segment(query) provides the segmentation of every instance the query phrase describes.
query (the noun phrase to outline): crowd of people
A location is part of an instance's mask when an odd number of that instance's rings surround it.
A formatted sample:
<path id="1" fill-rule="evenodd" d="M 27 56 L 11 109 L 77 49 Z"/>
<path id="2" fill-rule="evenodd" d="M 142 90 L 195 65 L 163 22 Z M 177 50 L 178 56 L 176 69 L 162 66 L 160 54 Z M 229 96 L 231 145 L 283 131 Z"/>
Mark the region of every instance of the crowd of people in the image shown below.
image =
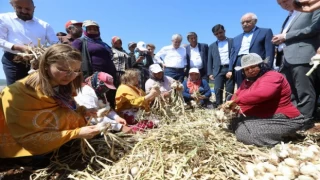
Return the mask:
<path id="1" fill-rule="evenodd" d="M 133 133 L 158 126 L 158 119 L 151 117 L 137 122 L 137 114 L 139 110 L 149 111 L 152 103 L 159 95 L 170 100 L 172 83 L 179 80 L 183 85 L 182 94 L 186 104 L 195 101 L 208 110 L 215 108 L 221 108 L 226 112 L 232 111 L 238 114 L 229 127 L 235 134 L 238 140 L 246 144 L 254 144 L 260 146 L 272 146 L 284 140 L 285 136 L 292 136 L 296 131 L 311 128 L 316 117 L 316 104 L 320 89 L 319 84 L 320 72 L 319 68 L 309 76 L 305 74 L 311 69 L 310 60 L 320 46 L 320 10 L 306 9 L 307 3 L 302 0 L 300 4 L 293 0 L 277 0 L 278 4 L 289 13 L 283 24 L 280 34 L 274 35 L 271 29 L 258 27 L 258 17 L 253 13 L 246 13 L 241 18 L 242 31 L 234 38 L 227 37 L 225 27 L 221 24 L 214 25 L 211 32 L 218 39 L 210 45 L 198 42 L 198 36 L 194 31 L 187 34 L 188 45 L 181 45 L 183 37 L 179 34 L 172 35 L 170 45 L 163 47 L 155 54 L 155 44 L 142 42 L 130 42 L 127 47 L 129 52 L 124 49 L 121 38 L 116 36 L 111 38 L 111 45 L 102 40 L 100 27 L 98 23 L 92 20 L 79 21 L 71 20 L 65 24 L 66 32 L 55 33 L 49 24 L 33 16 L 35 7 L 32 0 L 10 0 L 15 12 L 0 14 L 0 46 L 4 51 L 2 62 L 8 86 L 1 92 L 0 125 L 0 158 L 40 155 L 53 151 L 72 139 L 81 138 L 91 138 L 100 133 L 100 123 L 110 123 L 112 131 L 121 131 L 125 133 Z M 39 67 L 29 75 L 30 65 L 13 61 L 18 53 L 28 52 L 28 44 L 36 45 L 38 43 L 50 45 L 38 61 Z M 212 94 L 208 80 L 214 81 L 215 103 L 210 100 Z M 96 117 L 99 108 L 106 108 L 108 112 L 101 117 Z M 278 73 L 274 69 L 274 59 L 279 67 Z M 29 27 L 30 31 L 23 31 Z"/>

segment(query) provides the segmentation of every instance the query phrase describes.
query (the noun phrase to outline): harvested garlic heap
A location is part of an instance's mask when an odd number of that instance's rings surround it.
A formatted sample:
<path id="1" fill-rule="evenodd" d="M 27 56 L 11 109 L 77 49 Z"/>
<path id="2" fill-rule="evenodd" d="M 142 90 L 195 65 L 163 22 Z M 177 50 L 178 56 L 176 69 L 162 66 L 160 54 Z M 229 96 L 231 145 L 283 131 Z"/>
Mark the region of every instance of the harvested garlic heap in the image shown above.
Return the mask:
<path id="1" fill-rule="evenodd" d="M 288 144 L 281 143 L 272 148 L 268 156 L 266 157 L 261 157 L 258 159 L 265 159 L 266 161 L 261 160 L 257 160 L 256 164 L 248 163 L 246 165 L 247 175 L 240 175 L 242 180 L 320 180 L 320 147 L 315 144 L 311 144 L 307 146 Z"/>

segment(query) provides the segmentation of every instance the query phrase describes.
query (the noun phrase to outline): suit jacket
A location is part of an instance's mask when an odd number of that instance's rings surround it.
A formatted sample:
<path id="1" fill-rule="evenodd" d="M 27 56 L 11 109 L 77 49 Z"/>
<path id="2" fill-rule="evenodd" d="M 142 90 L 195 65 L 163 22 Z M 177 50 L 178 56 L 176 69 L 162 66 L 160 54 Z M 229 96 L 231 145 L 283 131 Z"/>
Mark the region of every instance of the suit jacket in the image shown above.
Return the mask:
<path id="1" fill-rule="evenodd" d="M 262 59 L 270 58 L 268 63 L 270 67 L 273 67 L 274 56 L 275 52 L 275 48 L 271 41 L 273 36 L 272 30 L 267 28 L 262 28 L 256 27 L 256 29 L 253 34 L 249 50 L 249 53 L 255 53 L 261 56 Z M 235 37 L 233 41 L 233 46 L 231 50 L 231 62 L 229 67 L 229 71 L 232 71 L 235 65 L 239 51 L 240 51 L 241 46 L 244 33 L 241 33 L 241 34 Z"/>
<path id="2" fill-rule="evenodd" d="M 217 41 L 213 43 L 209 46 L 208 60 L 207 69 L 207 74 L 208 76 L 213 75 L 214 77 L 217 76 L 220 71 L 221 67 L 221 60 L 219 51 L 218 46 L 218 41 Z M 228 46 L 229 60 L 231 56 L 231 49 L 233 45 L 233 39 L 231 38 L 227 38 L 228 42 Z"/>
<path id="3" fill-rule="evenodd" d="M 208 44 L 202 43 L 198 43 L 199 53 L 200 51 L 201 58 L 203 65 L 203 69 L 205 72 L 205 76 L 207 73 L 207 69 L 208 53 L 208 48 L 209 50 Z M 188 73 L 190 69 L 190 45 L 189 45 L 187 46 L 186 47 L 186 52 L 187 66 L 187 70 L 186 72 Z"/>
<path id="4" fill-rule="evenodd" d="M 305 64 L 310 62 L 312 56 L 314 56 L 317 50 L 320 45 L 320 10 L 317 10 L 311 13 L 305 13 L 297 12 L 296 16 L 292 21 L 286 33 L 285 47 L 283 48 L 284 57 L 287 63 L 292 64 Z"/>

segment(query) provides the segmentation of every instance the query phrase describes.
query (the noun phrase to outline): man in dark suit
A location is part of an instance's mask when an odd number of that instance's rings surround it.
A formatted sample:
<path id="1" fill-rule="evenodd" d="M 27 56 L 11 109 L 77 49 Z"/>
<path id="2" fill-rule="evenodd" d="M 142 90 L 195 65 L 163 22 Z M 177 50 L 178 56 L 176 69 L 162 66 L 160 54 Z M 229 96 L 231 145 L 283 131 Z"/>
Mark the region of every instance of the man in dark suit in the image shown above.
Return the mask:
<path id="1" fill-rule="evenodd" d="M 187 64 L 187 68 L 186 72 L 189 72 L 190 68 L 198 68 L 200 72 L 202 78 L 207 79 L 207 70 L 208 50 L 208 44 L 202 43 L 198 43 L 197 34 L 194 32 L 190 32 L 187 36 L 187 40 L 188 40 L 190 44 L 186 46 L 186 54 Z"/>
<path id="2" fill-rule="evenodd" d="M 257 20 L 257 16 L 252 13 L 248 13 L 241 17 L 241 21 L 242 27 L 244 32 L 237 36 L 233 40 L 233 46 L 231 52 L 230 64 L 229 69 L 231 75 L 235 66 L 241 66 L 241 56 L 251 53 L 255 53 L 259 55 L 264 59 L 268 58 L 269 60 L 268 64 L 271 68 L 273 65 L 275 49 L 274 46 L 271 42 L 273 35 L 272 30 L 265 28 L 260 28 L 256 26 Z M 237 84 L 238 88 L 242 82 L 244 78 L 241 71 L 237 71 L 235 74 L 235 80 Z"/>
<path id="3" fill-rule="evenodd" d="M 233 39 L 225 37 L 225 30 L 223 25 L 217 23 L 212 29 L 213 34 L 217 37 L 217 41 L 213 43 L 209 46 L 208 62 L 207 69 L 207 74 L 210 80 L 214 80 L 214 87 L 216 99 L 216 105 L 220 105 L 223 104 L 223 93 L 224 85 L 226 90 L 226 97 L 234 92 L 234 79 L 230 76 L 227 77 L 230 61 L 230 56 L 231 48 L 233 44 Z"/>
<path id="4" fill-rule="evenodd" d="M 293 0 L 277 0 L 278 4 L 284 9 L 290 12 L 283 25 L 281 34 L 275 35 L 272 41 L 274 44 L 278 45 L 278 55 L 280 55 L 276 58 L 281 60 L 282 64 L 280 68 L 280 72 L 285 75 L 291 87 L 293 100 L 300 112 L 307 118 L 312 118 L 314 113 L 316 96 L 315 87 L 318 82 L 315 82 L 315 72 L 310 76 L 305 76 L 311 67 L 310 63 L 311 57 L 315 55 L 317 49 L 320 45 L 320 10 L 317 10 L 311 13 L 303 13 L 294 11 Z"/>

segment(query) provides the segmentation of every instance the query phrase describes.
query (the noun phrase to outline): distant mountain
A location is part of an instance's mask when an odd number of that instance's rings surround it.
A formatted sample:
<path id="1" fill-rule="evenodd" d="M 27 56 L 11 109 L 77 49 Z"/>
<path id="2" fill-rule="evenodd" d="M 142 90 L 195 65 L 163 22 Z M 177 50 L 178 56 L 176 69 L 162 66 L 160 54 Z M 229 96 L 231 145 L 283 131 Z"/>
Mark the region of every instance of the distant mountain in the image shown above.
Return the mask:
<path id="1" fill-rule="evenodd" d="M 0 86 L 6 86 L 6 80 L 4 79 L 0 79 Z"/>

